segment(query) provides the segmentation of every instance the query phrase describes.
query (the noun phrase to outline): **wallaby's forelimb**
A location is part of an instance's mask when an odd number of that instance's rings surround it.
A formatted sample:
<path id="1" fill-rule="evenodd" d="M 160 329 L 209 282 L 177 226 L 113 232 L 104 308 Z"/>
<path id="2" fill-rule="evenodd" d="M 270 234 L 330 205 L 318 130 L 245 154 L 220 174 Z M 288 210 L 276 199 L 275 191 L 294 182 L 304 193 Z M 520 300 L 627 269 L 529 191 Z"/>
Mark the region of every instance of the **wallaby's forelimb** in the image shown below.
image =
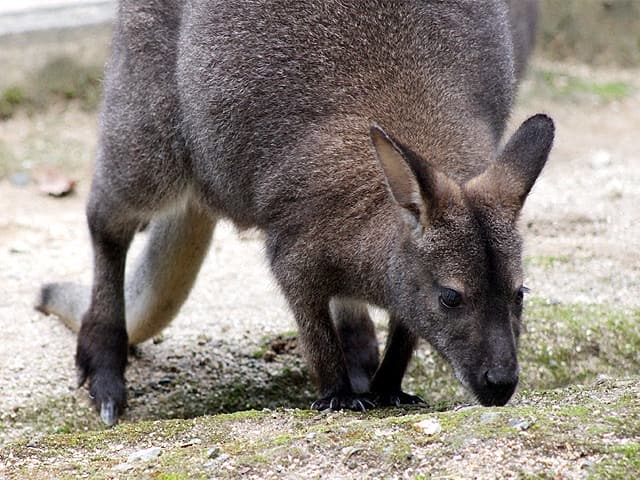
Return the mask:
<path id="1" fill-rule="evenodd" d="M 401 388 L 401 382 L 417 343 L 417 338 L 398 320 L 391 316 L 389 324 L 389 332 L 384 353 L 383 359 L 371 382 L 371 392 L 377 405 L 384 406 L 397 406 L 401 404 L 412 404 L 425 403 L 420 397 L 404 393 Z"/>
<path id="2" fill-rule="evenodd" d="M 207 252 L 216 220 L 208 213 L 204 213 L 198 206 L 190 205 L 185 208 L 165 215 L 153 221 L 150 227 L 149 238 L 144 250 L 140 255 L 131 275 L 127 275 L 125 291 L 126 323 L 129 344 L 137 344 L 158 334 L 173 318 L 187 297 Z M 89 308 L 91 293 L 90 286 L 69 283 L 51 283 L 43 286 L 36 307 L 40 311 L 58 316 L 66 326 L 75 332 L 79 331 L 82 317 Z"/>

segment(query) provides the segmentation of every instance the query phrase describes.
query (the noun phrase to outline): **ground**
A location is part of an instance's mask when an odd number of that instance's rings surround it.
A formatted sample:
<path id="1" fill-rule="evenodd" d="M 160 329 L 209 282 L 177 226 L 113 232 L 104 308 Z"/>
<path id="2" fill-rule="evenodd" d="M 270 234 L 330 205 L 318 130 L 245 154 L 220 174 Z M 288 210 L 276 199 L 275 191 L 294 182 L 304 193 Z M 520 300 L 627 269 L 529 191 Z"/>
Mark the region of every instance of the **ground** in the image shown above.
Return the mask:
<path id="1" fill-rule="evenodd" d="M 0 268 L 0 330 L 3 334 L 0 356 L 0 477 L 192 478 L 196 477 L 309 478 L 603 478 L 640 477 L 640 294 L 640 146 L 637 135 L 640 124 L 640 76 L 638 70 L 597 70 L 536 59 L 522 88 L 509 132 L 529 115 L 544 111 L 556 120 L 557 137 L 549 163 L 526 204 L 520 224 L 526 245 L 526 282 L 531 291 L 526 306 L 526 331 L 522 340 L 522 386 L 508 407 L 497 409 L 474 408 L 443 362 L 424 344 L 417 353 L 405 386 L 428 400 L 427 408 L 383 410 L 365 415 L 349 413 L 319 414 L 305 410 L 315 396 L 307 371 L 295 347 L 295 324 L 266 266 L 259 232 L 238 233 L 228 224 L 221 225 L 193 293 L 178 317 L 161 337 L 140 346 L 132 353 L 128 373 L 130 408 L 120 425 L 107 431 L 91 410 L 84 389 L 76 390 L 73 358 L 76 337 L 56 320 L 32 310 L 39 284 L 55 280 L 89 281 L 91 260 L 83 209 L 90 180 L 91 160 L 96 138 L 96 115 L 89 96 L 13 109 L 0 124 Z M 20 184 L 45 164 L 78 180 L 75 193 L 61 199 L 41 194 L 33 183 Z M 158 447 L 145 461 L 130 455 L 149 447 Z M 384 313 L 375 312 L 382 340 L 385 328 Z M 144 239 L 142 234 L 132 250 L 137 251 Z"/>

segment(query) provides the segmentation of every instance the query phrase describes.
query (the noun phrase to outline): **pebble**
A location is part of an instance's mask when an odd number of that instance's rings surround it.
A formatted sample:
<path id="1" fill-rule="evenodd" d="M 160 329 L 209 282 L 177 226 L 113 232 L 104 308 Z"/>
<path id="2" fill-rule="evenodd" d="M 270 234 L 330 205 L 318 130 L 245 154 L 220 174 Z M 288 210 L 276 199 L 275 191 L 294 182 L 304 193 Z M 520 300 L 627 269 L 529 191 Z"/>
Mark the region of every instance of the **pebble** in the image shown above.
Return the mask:
<path id="1" fill-rule="evenodd" d="M 127 463 L 132 463 L 142 461 L 148 461 L 159 457 L 162 452 L 162 448 L 158 447 L 151 447 L 146 449 L 140 450 L 131 454 L 127 459 Z"/>
<path id="2" fill-rule="evenodd" d="M 193 438 L 188 441 L 181 444 L 180 446 L 183 448 L 189 447 L 194 445 L 198 445 L 201 444 L 201 439 L 197 438 Z"/>
<path id="3" fill-rule="evenodd" d="M 112 467 L 112 470 L 124 472 L 129 470 L 133 468 L 133 465 L 132 465 L 128 463 L 121 463 Z"/>
<path id="4" fill-rule="evenodd" d="M 480 416 L 479 423 L 483 425 L 493 423 L 497 421 L 500 417 L 500 414 L 496 412 L 488 412 L 484 413 Z"/>
<path id="5" fill-rule="evenodd" d="M 26 446 L 30 448 L 34 448 L 37 447 L 37 443 L 41 440 L 42 436 L 43 435 L 39 435 L 29 440 Z"/>
<path id="6" fill-rule="evenodd" d="M 436 419 L 427 419 L 422 421 L 415 424 L 416 427 L 422 431 L 425 435 L 432 436 L 437 434 L 441 432 L 442 428 L 440 422 Z"/>
<path id="7" fill-rule="evenodd" d="M 206 454 L 208 459 L 214 459 L 220 456 L 221 452 L 221 450 L 219 447 L 215 447 L 215 448 L 208 449 Z"/>
<path id="8" fill-rule="evenodd" d="M 515 418 L 509 420 L 508 425 L 509 427 L 514 428 L 521 431 L 528 430 L 531 426 L 533 422 L 534 421 L 529 421 L 525 419 L 519 419 Z"/>
<path id="9" fill-rule="evenodd" d="M 596 169 L 608 167 L 612 164 L 612 161 L 610 152 L 604 150 L 600 150 L 593 153 L 590 164 L 593 169 Z"/>
<path id="10" fill-rule="evenodd" d="M 17 186 L 25 186 L 29 184 L 31 180 L 31 178 L 29 174 L 25 172 L 18 172 L 9 176 L 9 181 L 12 185 Z"/>

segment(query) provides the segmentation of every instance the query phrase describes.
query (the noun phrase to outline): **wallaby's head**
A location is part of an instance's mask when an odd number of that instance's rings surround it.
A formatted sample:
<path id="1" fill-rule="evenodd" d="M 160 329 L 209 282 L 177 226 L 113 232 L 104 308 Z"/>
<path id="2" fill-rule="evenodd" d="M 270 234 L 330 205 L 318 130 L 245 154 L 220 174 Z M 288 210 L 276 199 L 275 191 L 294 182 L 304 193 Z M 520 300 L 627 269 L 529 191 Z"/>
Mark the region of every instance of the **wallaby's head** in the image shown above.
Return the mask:
<path id="1" fill-rule="evenodd" d="M 430 342 L 450 363 L 460 381 L 485 405 L 503 405 L 509 400 L 517 385 L 519 375 L 517 353 L 525 288 L 523 284 L 521 239 L 517 230 L 517 218 L 527 196 L 546 162 L 554 136 L 553 121 L 542 114 L 525 121 L 484 173 L 461 185 L 453 180 L 377 126 L 370 128 L 377 157 L 384 173 L 389 194 L 400 218 L 401 238 L 391 258 L 388 278 L 393 300 L 391 311 L 418 335 Z"/>

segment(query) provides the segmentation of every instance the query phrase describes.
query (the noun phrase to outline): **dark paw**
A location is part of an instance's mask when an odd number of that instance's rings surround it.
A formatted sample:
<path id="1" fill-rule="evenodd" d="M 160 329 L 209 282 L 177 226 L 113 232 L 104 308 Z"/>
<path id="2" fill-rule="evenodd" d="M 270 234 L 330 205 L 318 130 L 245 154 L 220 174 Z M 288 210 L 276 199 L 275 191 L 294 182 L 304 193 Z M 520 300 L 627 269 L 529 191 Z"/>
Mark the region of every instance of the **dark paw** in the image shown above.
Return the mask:
<path id="1" fill-rule="evenodd" d="M 376 405 L 368 398 L 364 396 L 358 396 L 351 394 L 353 395 L 338 395 L 328 396 L 315 401 L 311 406 L 311 408 L 319 411 L 329 410 L 333 411 L 346 410 L 365 412 L 369 409 L 375 408 Z"/>
<path id="2" fill-rule="evenodd" d="M 409 405 L 423 405 L 427 403 L 419 396 L 408 394 L 401 391 L 398 391 L 389 393 L 371 394 L 376 407 L 397 407 Z"/>
<path id="3" fill-rule="evenodd" d="M 112 426 L 117 423 L 119 417 L 123 412 L 126 406 L 127 398 L 124 376 L 120 375 L 116 375 L 111 372 L 95 372 L 89 379 L 89 394 L 92 401 L 98 411 L 103 422 L 108 426 Z"/>
<path id="4" fill-rule="evenodd" d="M 127 340 L 126 333 L 110 332 L 96 337 L 95 331 L 87 333 L 84 324 L 78 338 L 78 344 L 76 356 L 76 362 L 78 369 L 78 381 L 79 387 L 89 381 L 89 395 L 96 408 L 100 413 L 101 418 L 106 425 L 111 426 L 115 424 L 126 406 L 127 398 L 124 374 L 127 361 Z"/>

